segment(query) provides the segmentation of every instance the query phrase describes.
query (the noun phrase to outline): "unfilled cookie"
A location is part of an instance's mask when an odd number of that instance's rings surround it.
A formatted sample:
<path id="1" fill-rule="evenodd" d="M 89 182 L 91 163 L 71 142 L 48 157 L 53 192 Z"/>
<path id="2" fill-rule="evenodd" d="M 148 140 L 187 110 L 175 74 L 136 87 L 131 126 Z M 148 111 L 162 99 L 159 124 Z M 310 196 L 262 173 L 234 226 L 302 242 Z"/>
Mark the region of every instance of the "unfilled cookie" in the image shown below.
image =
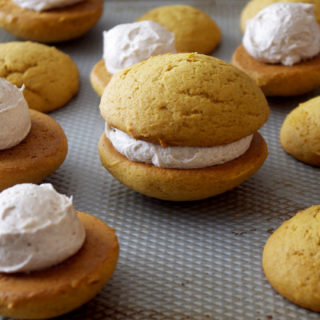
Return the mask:
<path id="1" fill-rule="evenodd" d="M 210 54 L 220 42 L 221 38 L 221 32 L 217 24 L 204 12 L 191 6 L 183 5 L 170 5 L 168 6 L 163 6 L 152 9 L 137 19 L 137 21 L 146 20 L 151 20 L 160 24 L 175 35 L 176 47 L 177 52 L 196 52 L 206 54 Z"/>
<path id="2" fill-rule="evenodd" d="M 320 249 L 320 206 L 318 205 L 309 208 L 298 213 L 292 218 L 281 225 L 269 238 L 264 248 L 262 262 L 265 274 L 268 279 L 276 291 L 299 306 L 320 312 L 320 261 L 319 257 Z"/>
<path id="3" fill-rule="evenodd" d="M 103 10 L 103 0 L 87 0 L 67 7 L 39 12 L 21 8 L 15 4 L 12 0 L 0 0 L 0 27 L 20 38 L 27 40 L 50 43 L 65 41 L 80 37 L 93 27 L 100 17 Z"/>
<path id="4" fill-rule="evenodd" d="M 320 97 L 316 97 L 301 104 L 289 113 L 283 123 L 280 133 L 280 140 L 282 145 L 286 152 L 290 154 L 297 159 L 305 163 L 316 166 L 320 166 Z"/>
<path id="5" fill-rule="evenodd" d="M 68 147 L 67 143 L 67 139 L 61 127 L 54 119 L 47 115 L 34 110 L 30 110 L 31 122 L 31 129 L 27 137 L 19 144 L 9 149 L 0 151 L 0 191 L 16 184 L 25 182 L 38 183 L 51 174 L 62 164 L 67 154 Z"/>
<path id="6" fill-rule="evenodd" d="M 78 211 L 77 214 L 86 231 L 86 239 L 82 248 L 74 255 L 65 261 L 57 265 L 41 271 L 35 271 L 30 273 L 0 274 L 0 314 L 10 317 L 28 319 L 41 319 L 54 317 L 68 312 L 80 306 L 85 303 L 96 295 L 98 291 L 102 288 L 112 275 L 116 265 L 119 252 L 119 245 L 114 230 L 97 218 L 88 214 Z"/>
<path id="7" fill-rule="evenodd" d="M 64 106 L 77 92 L 79 87 L 79 74 L 77 66 L 68 55 L 58 50 L 54 47 L 32 42 L 9 42 L 0 44 L 0 76 L 20 88 L 24 85 L 25 87 L 23 92 L 30 108 L 43 112 L 48 112 Z"/>
<path id="8" fill-rule="evenodd" d="M 250 56 L 243 46 L 241 44 L 235 51 L 232 57 L 232 64 L 249 75 L 263 91 L 266 96 L 292 96 L 301 95 L 310 91 L 311 91 L 320 86 L 320 55 L 317 56 L 309 60 L 298 63 L 292 66 L 286 66 L 279 64 L 267 64 L 259 61 Z"/>

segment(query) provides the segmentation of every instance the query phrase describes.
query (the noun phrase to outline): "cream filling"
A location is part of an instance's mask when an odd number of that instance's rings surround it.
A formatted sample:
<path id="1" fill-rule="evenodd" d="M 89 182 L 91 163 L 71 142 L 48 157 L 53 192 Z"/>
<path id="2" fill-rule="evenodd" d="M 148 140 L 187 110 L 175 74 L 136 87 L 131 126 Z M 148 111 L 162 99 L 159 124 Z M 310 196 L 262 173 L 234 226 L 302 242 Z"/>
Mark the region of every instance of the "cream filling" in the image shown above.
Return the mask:
<path id="1" fill-rule="evenodd" d="M 316 20 L 314 13 L 314 9 L 312 4 L 284 2 L 278 2 L 267 7 L 262 10 L 253 18 L 247 21 L 246 29 L 243 40 L 243 45 L 249 54 L 259 61 L 267 63 L 281 63 L 289 66 L 298 63 L 303 60 L 309 59 L 319 54 L 320 50 L 320 27 Z"/>
<path id="2" fill-rule="evenodd" d="M 83 244 L 85 239 L 85 230 L 77 216 L 72 203 L 72 199 L 56 192 L 51 184 L 43 184 L 39 186 L 32 184 L 19 184 L 0 192 L 0 272 L 12 273 L 13 272 L 26 272 L 40 270 L 58 264 L 77 252 Z"/>
<path id="3" fill-rule="evenodd" d="M 209 167 L 215 165 L 222 164 L 235 159 L 239 157 L 247 151 L 250 146 L 253 136 L 251 135 L 229 144 L 210 147 L 181 147 L 177 146 L 173 147 L 170 146 L 165 148 L 145 141 L 136 140 L 124 132 L 115 128 L 109 127 L 106 123 L 105 130 L 106 136 L 110 141 L 115 149 L 131 161 L 140 162 L 151 164 L 157 167 L 162 168 L 192 169 Z"/>
<path id="4" fill-rule="evenodd" d="M 28 105 L 23 95 L 22 90 L 24 89 L 19 89 L 14 85 L 2 78 L 0 78 L 0 147 L 0 151 L 6 149 L 10 148 L 20 143 L 28 134 L 31 128 L 31 120 Z"/>
<path id="5" fill-rule="evenodd" d="M 112 74 L 132 65 L 145 60 L 152 56 L 168 53 L 176 53 L 175 44 L 175 39 L 174 34 L 170 32 L 165 28 L 159 24 L 152 21 L 143 21 L 118 25 L 108 31 L 103 32 L 104 43 L 103 52 L 103 56 L 105 63 L 106 69 Z"/>
<path id="6" fill-rule="evenodd" d="M 59 8 L 72 5 L 81 2 L 86 1 L 84 0 L 13 0 L 14 3 L 20 7 L 24 9 L 27 9 L 37 11 L 43 11 L 56 8 Z"/>

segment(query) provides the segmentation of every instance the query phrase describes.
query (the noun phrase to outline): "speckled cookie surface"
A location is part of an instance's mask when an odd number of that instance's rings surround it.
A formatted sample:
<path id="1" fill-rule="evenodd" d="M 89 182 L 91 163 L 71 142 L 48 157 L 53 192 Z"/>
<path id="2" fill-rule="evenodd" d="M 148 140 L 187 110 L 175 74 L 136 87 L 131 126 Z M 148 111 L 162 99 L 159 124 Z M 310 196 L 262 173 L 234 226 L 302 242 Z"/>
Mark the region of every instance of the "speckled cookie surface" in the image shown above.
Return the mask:
<path id="1" fill-rule="evenodd" d="M 316 97 L 300 105 L 292 111 L 288 115 L 283 123 L 280 133 L 280 140 L 283 147 L 286 151 L 297 159 L 311 165 L 320 166 L 320 97 Z"/>
<path id="2" fill-rule="evenodd" d="M 135 138 L 163 145 L 202 146 L 213 146 L 229 143 L 251 134 L 261 127 L 267 119 L 269 114 L 269 108 L 262 92 L 248 76 L 231 65 L 223 61 L 206 55 L 181 53 L 181 54 L 158 56 L 124 70 L 114 75 L 105 90 L 101 99 L 100 108 L 102 116 L 109 124 L 129 134 Z"/>
<path id="3" fill-rule="evenodd" d="M 261 10 L 270 5 L 274 3 L 281 2 L 298 2 L 309 3 L 314 4 L 315 15 L 318 22 L 319 24 L 320 22 L 320 1 L 318 0 L 250 0 L 244 8 L 241 13 L 240 19 L 240 23 L 241 31 L 243 32 L 245 31 L 246 23 L 247 20 L 252 18 Z"/>
<path id="4" fill-rule="evenodd" d="M 19 88 L 25 85 L 24 94 L 30 108 L 43 112 L 51 111 L 63 106 L 77 93 L 79 85 L 79 73 L 76 65 L 68 55 L 58 50 L 54 47 L 32 42 L 9 42 L 7 43 L 0 43 L 0 77 L 4 78 Z"/>
<path id="5" fill-rule="evenodd" d="M 70 40 L 79 37 L 91 29 L 101 16 L 103 8 L 103 0 L 86 0 L 77 4 L 61 8 L 48 10 L 40 12 L 21 8 L 15 4 L 12 0 L 0 0 L 0 27 L 6 30 L 16 36 L 23 39 L 28 40 L 50 43 Z"/>
<path id="6" fill-rule="evenodd" d="M 170 31 L 174 33 L 176 42 L 176 48 L 177 52 L 196 52 L 206 54 L 210 54 L 219 43 L 221 39 L 221 33 L 220 29 L 217 25 L 211 18 L 211 17 L 204 12 L 191 6 L 183 5 L 170 5 L 168 6 L 163 6 L 155 8 L 144 14 L 144 15 L 137 19 L 137 21 L 146 20 L 151 20 L 160 24 Z"/>
<path id="7" fill-rule="evenodd" d="M 312 59 L 290 66 L 286 66 L 279 64 L 269 64 L 263 63 L 251 57 L 242 45 L 240 45 L 235 51 L 232 57 L 232 64 L 249 75 L 257 84 L 262 90 L 266 96 L 295 96 L 304 94 L 313 90 L 320 86 L 320 54 Z"/>
<path id="8" fill-rule="evenodd" d="M 96 63 L 93 68 L 90 74 L 90 81 L 93 88 L 98 95 L 101 96 L 105 88 L 109 82 L 112 76 L 112 74 L 108 72 L 105 66 L 105 63 L 103 59 L 102 59 Z"/>
<path id="9" fill-rule="evenodd" d="M 30 110 L 31 120 L 31 130 L 25 139 L 16 146 L 6 150 L 0 150 L 0 191 L 4 189 L 12 186 L 18 183 L 37 183 L 41 181 L 46 177 L 54 172 L 63 162 L 67 154 L 68 146 L 66 137 L 61 127 L 54 119 L 47 115 L 34 110 Z"/>
<path id="10" fill-rule="evenodd" d="M 296 214 L 293 218 L 283 223 L 270 237 L 266 243 L 263 254 L 263 266 L 266 276 L 276 291 L 288 299 L 300 306 L 316 311 L 320 312 L 320 261 L 319 257 L 320 249 L 320 207 L 318 204 Z"/>
<path id="11" fill-rule="evenodd" d="M 116 266 L 119 250 L 118 242 L 114 230 L 97 218 L 88 214 L 78 211 L 77 214 L 86 231 L 86 238 L 83 246 L 77 253 L 68 259 L 57 265 L 44 270 L 28 273 L 8 274 L 0 273 L 0 314 L 16 318 L 31 319 L 45 319 L 57 316 L 68 312 L 78 307 L 94 297 L 110 278 Z"/>

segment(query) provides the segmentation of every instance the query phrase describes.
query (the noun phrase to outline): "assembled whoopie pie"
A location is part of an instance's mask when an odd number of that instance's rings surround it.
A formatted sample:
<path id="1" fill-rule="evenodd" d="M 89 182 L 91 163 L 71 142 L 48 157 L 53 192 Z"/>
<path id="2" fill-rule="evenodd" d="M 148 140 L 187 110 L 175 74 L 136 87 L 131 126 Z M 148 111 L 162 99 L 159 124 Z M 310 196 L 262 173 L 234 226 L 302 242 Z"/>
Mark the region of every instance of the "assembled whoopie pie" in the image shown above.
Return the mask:
<path id="1" fill-rule="evenodd" d="M 103 10 L 103 0 L 71 0 L 31 1 L 26 4 L 21 0 L 0 0 L 0 27 L 6 30 L 16 36 L 22 39 L 48 43 L 52 43 L 65 41 L 77 38 L 89 31 L 96 23 L 99 19 Z"/>
<path id="2" fill-rule="evenodd" d="M 267 147 L 265 141 L 257 131 L 267 120 L 269 113 L 269 108 L 263 93 L 247 75 L 224 61 L 208 56 L 195 53 L 181 53 L 156 56 L 126 69 L 114 75 L 103 94 L 100 105 L 101 114 L 106 122 L 106 130 L 101 137 L 98 148 L 103 166 L 116 178 L 129 187 L 143 194 L 160 199 L 176 201 L 198 200 L 213 196 L 233 188 L 248 178 L 260 168 L 267 156 Z"/>

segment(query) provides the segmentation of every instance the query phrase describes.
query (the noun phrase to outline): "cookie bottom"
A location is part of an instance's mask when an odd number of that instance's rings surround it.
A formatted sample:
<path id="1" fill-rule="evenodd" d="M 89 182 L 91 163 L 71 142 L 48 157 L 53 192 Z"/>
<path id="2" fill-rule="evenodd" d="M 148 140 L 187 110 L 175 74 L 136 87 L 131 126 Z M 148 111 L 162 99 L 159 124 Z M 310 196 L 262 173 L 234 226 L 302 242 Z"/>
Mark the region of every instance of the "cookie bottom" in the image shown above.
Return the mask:
<path id="1" fill-rule="evenodd" d="M 102 58 L 100 61 L 96 63 L 92 70 L 90 74 L 90 81 L 92 86 L 96 93 L 101 97 L 104 90 L 104 89 L 112 78 L 112 74 L 108 72 L 105 66 L 104 60 Z"/>
<path id="2" fill-rule="evenodd" d="M 177 201 L 190 201 L 203 199 L 217 195 L 233 188 L 247 179 L 257 171 L 263 165 L 268 153 L 267 146 L 263 138 L 259 133 L 255 133 L 250 147 L 245 154 L 238 158 L 225 164 L 199 169 L 168 169 L 158 168 L 153 165 L 135 162 L 129 160 L 114 149 L 111 143 L 103 132 L 98 145 L 98 149 L 102 165 L 117 179 L 128 187 L 138 192 L 148 196 L 164 200 Z"/>
<path id="3" fill-rule="evenodd" d="M 97 218 L 88 214 L 81 212 L 77 212 L 79 218 L 86 230 L 86 239 L 82 248 L 74 255 L 65 261 L 53 267 L 41 271 L 37 271 L 29 273 L 22 273 L 8 274 L 0 273 L 0 314 L 9 317 L 28 319 L 36 319 L 51 318 L 68 312 L 80 306 L 93 298 L 111 277 L 116 266 L 119 250 L 118 241 L 113 229 Z"/>
<path id="4" fill-rule="evenodd" d="M 37 111 L 29 109 L 31 118 L 31 130 L 25 139 L 16 146 L 9 149 L 0 151 L 0 191 L 19 183 L 38 183 L 51 174 L 62 164 L 67 154 L 68 148 L 67 139 L 61 127 L 54 119 L 47 115 Z"/>
<path id="5" fill-rule="evenodd" d="M 235 51 L 232 57 L 232 64 L 243 71 L 256 81 L 257 85 L 261 88 L 266 96 L 295 96 L 304 94 L 315 89 L 320 86 L 320 54 L 312 59 L 302 62 L 292 66 L 286 66 L 278 64 L 268 64 L 260 62 L 249 55 L 243 46 L 241 44 Z"/>
<path id="6" fill-rule="evenodd" d="M 84 34 L 92 28 L 99 19 L 103 10 L 103 0 L 86 0 L 82 2 L 62 8 L 53 9 L 40 12 L 21 8 L 15 4 L 12 0 L 0 0 L 0 27 L 6 30 L 19 38 L 29 40 L 48 43 L 66 41 L 77 38 Z"/>

